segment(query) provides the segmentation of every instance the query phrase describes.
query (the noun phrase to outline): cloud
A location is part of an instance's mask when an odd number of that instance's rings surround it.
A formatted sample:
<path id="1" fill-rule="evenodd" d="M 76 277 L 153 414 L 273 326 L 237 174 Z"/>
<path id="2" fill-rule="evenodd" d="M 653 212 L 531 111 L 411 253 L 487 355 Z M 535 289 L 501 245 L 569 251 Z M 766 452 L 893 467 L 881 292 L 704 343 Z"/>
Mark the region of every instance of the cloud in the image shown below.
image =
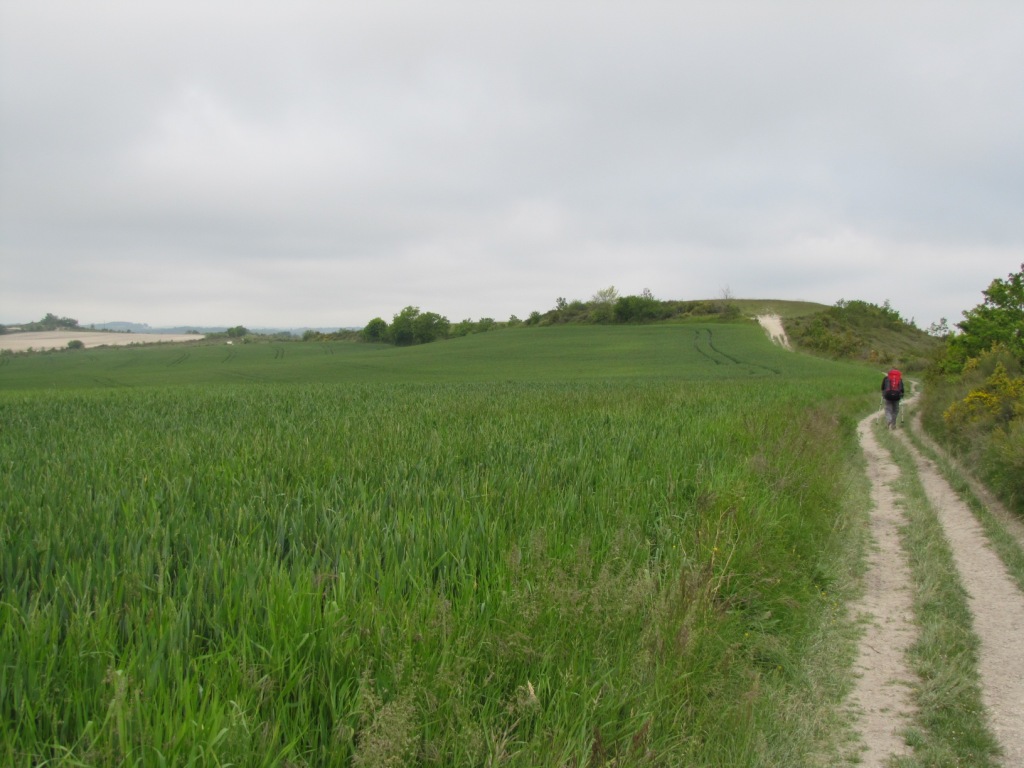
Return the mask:
<path id="1" fill-rule="evenodd" d="M 988 282 L 1018 268 L 1024 229 L 1024 101 L 1024 6 L 1006 2 L 807 5 L 803 3 L 505 2 L 248 3 L 244 13 L 224 4 L 185 2 L 60 4 L 41 0 L 0 7 L 0 322 L 22 320 L 50 311 L 99 322 L 114 317 L 158 324 L 355 325 L 413 304 L 457 318 L 522 314 L 552 306 L 555 297 L 584 298 L 613 283 L 625 294 L 648 288 L 661 298 L 703 298 L 729 288 L 736 296 L 883 300 L 925 323 L 975 305 Z"/>

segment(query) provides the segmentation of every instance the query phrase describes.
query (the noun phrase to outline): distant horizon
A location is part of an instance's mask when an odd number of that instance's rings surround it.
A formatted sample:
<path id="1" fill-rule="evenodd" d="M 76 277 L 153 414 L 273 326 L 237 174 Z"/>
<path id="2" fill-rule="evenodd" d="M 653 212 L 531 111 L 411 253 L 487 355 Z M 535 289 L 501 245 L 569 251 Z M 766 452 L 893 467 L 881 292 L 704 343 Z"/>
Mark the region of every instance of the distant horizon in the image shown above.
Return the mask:
<path id="1" fill-rule="evenodd" d="M 214 329 L 227 329 L 240 324 L 250 330 L 352 330 L 356 326 L 346 326 L 328 325 L 322 326 L 302 325 L 292 326 L 262 325 L 242 323 L 236 323 L 232 325 L 221 323 L 210 324 L 180 323 L 153 325 L 145 322 L 117 320 L 98 322 L 90 322 L 79 321 L 75 318 L 68 318 L 77 320 L 77 328 L 85 330 L 117 330 L 109 326 L 130 326 L 129 330 L 137 328 L 146 328 L 156 332 L 183 329 L 209 330 Z M 15 328 L 39 322 L 39 319 L 14 322 L 0 322 L 6 329 Z M 67 318 L 67 314 L 60 316 Z"/>
<path id="2" fill-rule="evenodd" d="M 307 324 L 285 325 L 269 323 L 234 322 L 196 323 L 156 323 L 126 320 L 83 321 L 66 314 L 61 314 L 48 309 L 33 319 L 10 322 L 0 320 L 0 325 L 10 328 L 38 322 L 49 313 L 65 318 L 75 319 L 81 329 L 96 328 L 102 330 L 113 330 L 106 327 L 121 325 L 148 329 L 152 332 L 190 330 L 220 331 L 240 325 L 251 331 L 302 331 L 307 330 L 326 331 L 359 330 L 365 327 L 372 317 L 359 324 L 323 324 L 317 325 Z M 710 301 L 763 302 L 816 305 L 825 308 L 834 306 L 840 301 L 867 301 L 859 298 L 839 299 L 830 303 L 805 299 L 727 296 L 697 298 L 666 298 L 657 300 L 666 302 Z M 905 322 L 912 323 L 922 330 L 927 330 L 929 324 L 922 324 L 890 303 L 891 308 L 896 311 Z M 452 322 L 459 322 L 454 317 L 426 304 L 411 303 L 424 311 L 436 312 Z M 461 318 L 475 321 L 489 316 L 497 322 L 507 322 L 510 317 L 498 317 L 491 315 L 483 315 L 477 318 Z M 385 315 L 375 315 L 389 321 L 410 303 Z M 531 310 L 522 316 L 515 315 L 524 321 L 533 311 L 548 312 L 552 308 Z M 571 298 L 566 300 L 571 303 L 577 301 L 590 302 L 593 297 L 587 299 Z M 952 329 L 957 319 L 945 318 Z M 878 302 L 876 306 L 883 306 L 885 302 Z"/>

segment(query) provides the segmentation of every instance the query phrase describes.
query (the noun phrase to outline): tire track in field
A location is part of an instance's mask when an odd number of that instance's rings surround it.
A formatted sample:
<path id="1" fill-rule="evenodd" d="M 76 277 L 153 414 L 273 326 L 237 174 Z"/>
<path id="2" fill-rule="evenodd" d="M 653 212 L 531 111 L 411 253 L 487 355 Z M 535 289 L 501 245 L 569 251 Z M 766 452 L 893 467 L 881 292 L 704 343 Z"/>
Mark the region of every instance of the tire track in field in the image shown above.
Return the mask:
<path id="1" fill-rule="evenodd" d="M 738 365 L 744 365 L 753 368 L 759 368 L 770 372 L 777 375 L 782 374 L 779 369 L 769 367 L 761 364 L 748 362 L 737 358 L 718 349 L 714 344 L 712 331 L 708 329 L 708 346 L 717 353 L 730 360 Z"/>
<path id="2" fill-rule="evenodd" d="M 731 364 L 752 369 L 761 369 L 778 375 L 782 372 L 778 369 L 756 363 L 745 361 L 721 350 L 714 343 L 713 331 L 708 327 L 695 330 L 693 345 L 696 351 L 716 365 Z M 702 332 L 706 332 L 706 339 L 703 343 L 711 353 L 702 348 Z"/>
<path id="3" fill-rule="evenodd" d="M 716 365 L 721 365 L 722 361 L 707 352 L 701 348 L 701 330 L 705 329 L 695 329 L 693 344 L 695 350 L 701 355 Z"/>
<path id="4" fill-rule="evenodd" d="M 885 765 L 891 757 L 910 753 L 901 733 L 910 726 L 914 709 L 911 698 L 911 687 L 914 677 L 907 664 L 907 652 L 918 634 L 914 622 L 912 582 L 909 565 L 900 540 L 900 528 L 906 524 L 906 518 L 897 502 L 897 495 L 891 486 L 900 478 L 900 472 L 872 433 L 872 426 L 878 415 L 873 413 L 859 423 L 857 433 L 867 464 L 867 473 L 870 480 L 872 508 L 869 527 L 872 543 L 868 558 L 864 594 L 854 608 L 855 615 L 866 621 L 855 666 L 858 676 L 851 698 L 859 719 L 859 729 L 865 748 L 862 765 L 870 767 Z"/>
<path id="5" fill-rule="evenodd" d="M 962 583 L 968 594 L 974 632 L 980 641 L 979 670 L 982 686 L 982 698 L 988 712 L 990 724 L 1004 752 L 1004 766 L 1024 766 L 1024 653 L 1021 648 L 1021 639 L 1024 634 L 1024 596 L 989 543 L 980 524 L 967 505 L 949 484 L 933 462 L 922 455 L 905 435 L 897 434 L 913 460 L 926 495 L 944 530 Z"/>

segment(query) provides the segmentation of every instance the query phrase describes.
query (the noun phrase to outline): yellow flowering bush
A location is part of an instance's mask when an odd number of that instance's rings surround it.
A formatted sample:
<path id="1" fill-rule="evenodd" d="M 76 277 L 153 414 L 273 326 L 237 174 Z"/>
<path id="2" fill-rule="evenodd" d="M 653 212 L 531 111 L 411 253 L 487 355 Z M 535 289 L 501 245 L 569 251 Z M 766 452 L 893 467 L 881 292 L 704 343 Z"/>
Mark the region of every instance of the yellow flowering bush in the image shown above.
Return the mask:
<path id="1" fill-rule="evenodd" d="M 1001 361 L 981 387 L 970 391 L 964 398 L 953 403 L 943 414 L 947 427 L 955 432 L 979 422 L 993 422 L 1005 424 L 1024 415 L 1024 378 L 1010 376 Z"/>

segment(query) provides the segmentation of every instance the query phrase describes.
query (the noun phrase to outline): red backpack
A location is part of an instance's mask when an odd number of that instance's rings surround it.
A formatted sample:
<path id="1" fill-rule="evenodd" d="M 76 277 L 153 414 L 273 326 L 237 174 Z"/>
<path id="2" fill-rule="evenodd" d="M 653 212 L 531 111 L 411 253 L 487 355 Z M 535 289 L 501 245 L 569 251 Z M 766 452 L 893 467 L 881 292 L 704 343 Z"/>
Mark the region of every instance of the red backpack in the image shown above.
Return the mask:
<path id="1" fill-rule="evenodd" d="M 883 397 L 890 400 L 899 400 L 903 396 L 902 377 L 901 372 L 896 369 L 891 369 L 883 383 Z"/>

